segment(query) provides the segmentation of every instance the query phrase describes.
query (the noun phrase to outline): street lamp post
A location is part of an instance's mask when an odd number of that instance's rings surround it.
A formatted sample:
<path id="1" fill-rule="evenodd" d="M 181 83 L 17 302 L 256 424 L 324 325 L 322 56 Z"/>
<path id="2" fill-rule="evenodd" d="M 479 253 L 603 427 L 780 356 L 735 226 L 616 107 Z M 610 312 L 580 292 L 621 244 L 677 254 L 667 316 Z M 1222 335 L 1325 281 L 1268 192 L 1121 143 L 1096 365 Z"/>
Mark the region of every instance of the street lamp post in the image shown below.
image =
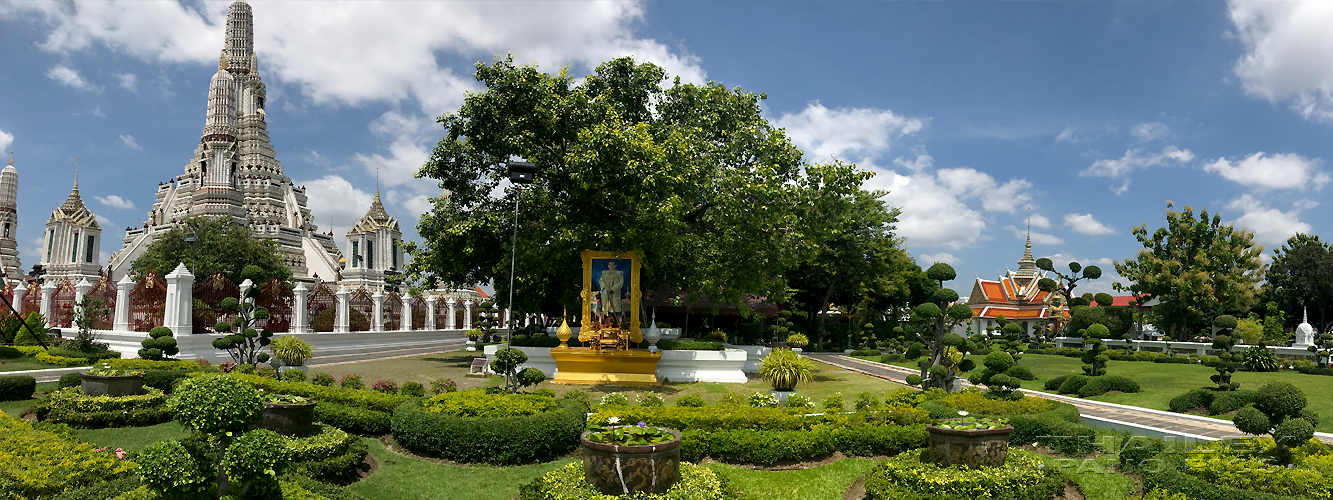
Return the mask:
<path id="1" fill-rule="evenodd" d="M 513 299 L 516 264 L 516 244 L 519 203 L 519 195 L 521 191 L 518 186 L 524 184 L 531 184 L 535 179 L 536 165 L 528 162 L 510 162 L 507 164 L 509 178 L 515 189 L 515 210 L 513 230 L 511 241 L 511 275 L 508 292 L 509 298 L 507 304 L 509 310 L 508 319 L 508 329 L 506 337 L 506 348 L 511 348 L 511 344 L 514 318 L 513 311 Z"/>

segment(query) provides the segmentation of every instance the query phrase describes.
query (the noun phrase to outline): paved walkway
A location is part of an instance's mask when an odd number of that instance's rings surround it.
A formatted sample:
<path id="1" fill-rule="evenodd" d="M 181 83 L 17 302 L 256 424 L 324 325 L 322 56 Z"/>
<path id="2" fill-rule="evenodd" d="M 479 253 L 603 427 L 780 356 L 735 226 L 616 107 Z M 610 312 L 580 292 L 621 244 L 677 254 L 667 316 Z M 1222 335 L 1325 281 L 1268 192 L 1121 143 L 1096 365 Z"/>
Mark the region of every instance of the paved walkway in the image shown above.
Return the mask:
<path id="1" fill-rule="evenodd" d="M 1095 401 L 1024 389 L 1028 395 L 1072 404 L 1078 408 L 1081 416 L 1088 424 L 1103 428 L 1128 429 L 1135 434 L 1191 440 L 1213 440 L 1241 436 L 1231 422 L 1202 416 L 1183 414 Z M 805 354 L 812 359 L 848 370 L 891 381 L 905 384 L 906 376 L 920 372 L 908 368 L 873 362 L 836 354 L 812 354 Z M 1317 433 L 1318 438 L 1333 445 L 1333 434 Z"/>

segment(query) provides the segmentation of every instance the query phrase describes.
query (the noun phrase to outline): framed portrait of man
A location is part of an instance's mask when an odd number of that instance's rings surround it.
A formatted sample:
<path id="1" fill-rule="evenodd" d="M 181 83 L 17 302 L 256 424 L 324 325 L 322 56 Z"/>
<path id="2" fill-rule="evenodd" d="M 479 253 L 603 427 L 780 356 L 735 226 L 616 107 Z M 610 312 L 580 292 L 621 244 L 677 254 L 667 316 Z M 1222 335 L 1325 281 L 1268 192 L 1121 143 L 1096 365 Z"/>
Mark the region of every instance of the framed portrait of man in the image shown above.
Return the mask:
<path id="1" fill-rule="evenodd" d="M 583 281 L 581 327 L 581 334 L 600 328 L 620 328 L 630 331 L 632 336 L 637 337 L 639 332 L 640 266 L 638 251 L 613 252 L 586 250 L 582 252 L 583 268 Z"/>

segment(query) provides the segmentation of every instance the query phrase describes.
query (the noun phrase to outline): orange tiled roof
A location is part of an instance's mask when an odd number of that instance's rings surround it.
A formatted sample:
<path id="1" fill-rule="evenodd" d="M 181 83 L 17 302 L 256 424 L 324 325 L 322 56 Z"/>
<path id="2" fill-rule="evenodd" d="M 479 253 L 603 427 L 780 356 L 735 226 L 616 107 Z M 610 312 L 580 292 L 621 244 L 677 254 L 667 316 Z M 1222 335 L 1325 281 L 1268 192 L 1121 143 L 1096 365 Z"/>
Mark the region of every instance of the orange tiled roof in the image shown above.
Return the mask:
<path id="1" fill-rule="evenodd" d="M 980 280 L 982 290 L 988 300 L 993 301 L 1001 301 L 1006 299 L 1002 286 L 999 282 L 992 281 Z"/>

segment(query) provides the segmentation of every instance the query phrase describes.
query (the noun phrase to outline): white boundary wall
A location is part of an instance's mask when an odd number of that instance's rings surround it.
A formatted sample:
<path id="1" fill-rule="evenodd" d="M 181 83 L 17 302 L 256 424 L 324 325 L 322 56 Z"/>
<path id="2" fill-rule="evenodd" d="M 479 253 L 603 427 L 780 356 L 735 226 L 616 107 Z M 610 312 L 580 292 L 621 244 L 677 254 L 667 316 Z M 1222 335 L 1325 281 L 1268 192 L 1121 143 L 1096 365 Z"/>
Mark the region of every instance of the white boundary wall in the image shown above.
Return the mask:
<path id="1" fill-rule="evenodd" d="M 744 349 L 727 349 L 720 351 L 684 350 L 661 350 L 662 356 L 657 365 L 657 378 L 673 382 L 697 382 L 744 383 L 748 381 L 744 371 L 749 355 Z M 550 348 L 538 347 L 515 347 L 528 354 L 528 362 L 520 366 L 520 369 L 530 367 L 538 368 L 550 379 L 556 376 L 557 370 L 554 358 L 550 354 Z M 503 345 L 493 344 L 482 347 L 488 363 L 494 360 L 495 354 Z"/>

